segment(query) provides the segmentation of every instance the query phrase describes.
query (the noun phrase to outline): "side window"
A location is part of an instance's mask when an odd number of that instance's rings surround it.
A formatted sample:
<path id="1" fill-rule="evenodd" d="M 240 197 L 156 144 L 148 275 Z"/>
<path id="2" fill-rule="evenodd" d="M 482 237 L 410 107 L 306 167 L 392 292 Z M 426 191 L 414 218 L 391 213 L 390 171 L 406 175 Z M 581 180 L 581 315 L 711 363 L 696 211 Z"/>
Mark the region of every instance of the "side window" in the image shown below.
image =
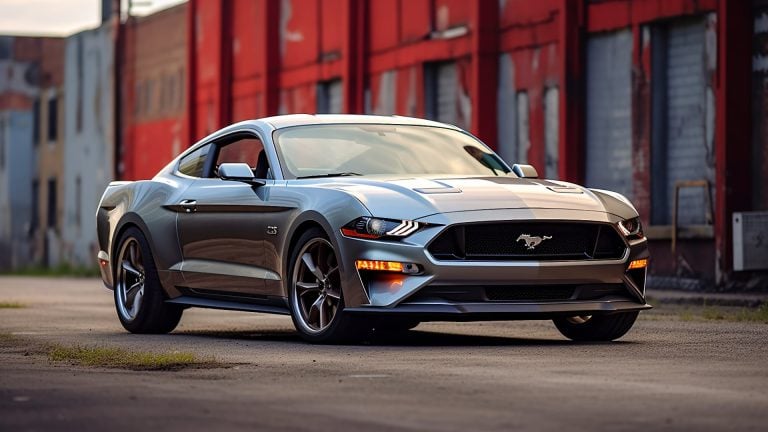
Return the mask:
<path id="1" fill-rule="evenodd" d="M 180 161 L 178 171 L 186 175 L 194 177 L 202 177 L 206 159 L 212 145 L 208 144 L 185 156 Z"/>
<path id="2" fill-rule="evenodd" d="M 249 165 L 253 171 L 256 178 L 269 178 L 269 167 L 263 145 L 260 139 L 253 137 L 244 137 L 232 142 L 220 145 L 214 167 L 214 176 L 217 176 L 217 170 L 220 165 L 224 163 L 245 163 Z"/>

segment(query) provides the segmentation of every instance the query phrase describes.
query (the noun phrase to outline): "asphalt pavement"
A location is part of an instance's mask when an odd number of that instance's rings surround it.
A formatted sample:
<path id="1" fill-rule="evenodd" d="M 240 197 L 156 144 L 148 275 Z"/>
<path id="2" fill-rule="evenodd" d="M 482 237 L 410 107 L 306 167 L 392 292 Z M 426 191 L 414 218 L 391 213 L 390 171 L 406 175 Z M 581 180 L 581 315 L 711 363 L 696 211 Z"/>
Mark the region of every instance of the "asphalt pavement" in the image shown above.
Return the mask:
<path id="1" fill-rule="evenodd" d="M 96 279 L 0 278 L 0 302 L 20 302 L 25 308 L 0 308 L 0 335 L 13 335 L 14 343 L 0 344 L 0 431 L 53 430 L 186 430 L 376 430 L 451 431 L 498 430 L 574 431 L 585 430 L 765 430 L 768 416 L 768 324 L 681 319 L 674 311 L 655 310 L 642 314 L 632 331 L 616 343 L 577 344 L 565 340 L 549 321 L 473 323 L 426 323 L 396 338 L 375 339 L 357 346 L 318 346 L 305 343 L 295 334 L 289 317 L 194 309 L 187 310 L 179 328 L 170 335 L 132 335 L 124 331 L 116 318 L 111 295 Z M 116 347 L 139 351 L 192 352 L 204 358 L 215 357 L 225 367 L 163 371 L 138 371 L 86 367 L 51 361 L 33 347 L 46 344 Z"/>

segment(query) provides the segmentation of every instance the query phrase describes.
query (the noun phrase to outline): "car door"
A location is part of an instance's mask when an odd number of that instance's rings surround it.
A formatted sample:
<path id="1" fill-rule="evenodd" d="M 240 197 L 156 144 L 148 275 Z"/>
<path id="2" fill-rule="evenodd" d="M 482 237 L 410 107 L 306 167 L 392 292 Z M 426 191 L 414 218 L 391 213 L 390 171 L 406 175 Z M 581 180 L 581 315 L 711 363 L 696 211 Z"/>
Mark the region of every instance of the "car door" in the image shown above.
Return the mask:
<path id="1" fill-rule="evenodd" d="M 279 280 L 279 276 L 265 267 L 264 244 L 267 228 L 264 215 L 271 213 L 273 208 L 266 198 L 274 180 L 269 179 L 268 161 L 263 151 L 263 142 L 254 132 L 238 132 L 213 141 L 206 163 L 199 178 L 195 179 L 185 192 L 179 204 L 181 210 L 178 214 L 177 229 L 183 258 L 182 271 L 185 286 L 198 294 L 228 295 L 259 298 L 268 296 L 266 280 Z M 220 163 L 247 162 L 258 177 L 265 181 L 265 186 L 253 186 L 239 181 L 223 180 L 217 177 L 217 168 Z"/>

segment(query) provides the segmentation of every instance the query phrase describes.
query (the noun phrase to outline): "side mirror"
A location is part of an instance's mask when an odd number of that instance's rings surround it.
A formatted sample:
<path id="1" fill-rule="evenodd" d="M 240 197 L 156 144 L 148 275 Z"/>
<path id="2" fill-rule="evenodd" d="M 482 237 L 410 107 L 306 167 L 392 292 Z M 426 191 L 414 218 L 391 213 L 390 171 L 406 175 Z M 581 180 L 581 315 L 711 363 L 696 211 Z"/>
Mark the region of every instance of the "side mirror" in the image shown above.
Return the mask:
<path id="1" fill-rule="evenodd" d="M 243 182 L 255 186 L 261 186 L 265 184 L 263 181 L 255 179 L 253 172 L 248 164 L 244 163 L 222 163 L 218 168 L 218 175 L 222 180 L 237 181 Z"/>
<path id="2" fill-rule="evenodd" d="M 532 165 L 520 164 L 514 164 L 512 168 L 513 173 L 522 178 L 538 178 L 538 174 L 536 169 Z"/>

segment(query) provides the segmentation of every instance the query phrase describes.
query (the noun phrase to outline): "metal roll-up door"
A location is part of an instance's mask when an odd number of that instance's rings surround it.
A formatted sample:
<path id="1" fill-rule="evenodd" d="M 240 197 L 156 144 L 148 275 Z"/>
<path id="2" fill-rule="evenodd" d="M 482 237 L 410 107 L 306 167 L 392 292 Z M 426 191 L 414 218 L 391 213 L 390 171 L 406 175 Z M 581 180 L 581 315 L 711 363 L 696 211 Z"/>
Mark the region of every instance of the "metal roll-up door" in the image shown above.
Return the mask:
<path id="1" fill-rule="evenodd" d="M 334 114 L 342 113 L 343 107 L 343 86 L 341 80 L 332 80 L 330 81 L 322 82 L 318 85 L 317 98 L 317 113 Z"/>
<path id="2" fill-rule="evenodd" d="M 753 210 L 768 210 L 768 185 L 765 180 L 768 175 L 768 0 L 754 1 L 754 26 L 752 68 L 753 109 L 752 160 Z"/>
<path id="3" fill-rule="evenodd" d="M 437 87 L 436 102 L 436 120 L 442 122 L 452 124 L 456 124 L 458 119 L 457 114 L 457 109 L 458 103 L 457 99 L 458 77 L 456 64 L 453 62 L 447 62 L 437 65 L 436 72 L 436 83 Z"/>
<path id="4" fill-rule="evenodd" d="M 607 189 L 621 193 L 631 199 L 633 194 L 632 183 L 631 98 L 631 69 L 632 33 L 629 29 L 618 32 L 596 35 L 588 38 L 587 43 L 586 124 L 586 184 L 590 187 Z"/>
<path id="5" fill-rule="evenodd" d="M 714 116 L 714 96 L 707 83 L 706 18 L 670 23 L 666 30 L 666 93 L 665 97 L 666 127 L 666 203 L 661 222 L 672 223 L 676 184 L 683 181 L 706 180 L 713 184 L 715 159 L 713 146 Z M 709 192 L 704 187 L 680 189 L 678 208 L 678 225 L 705 224 L 711 222 L 706 220 Z M 654 198 L 653 206 L 661 204 Z M 658 103 L 654 103 L 654 109 L 660 108 Z M 657 144 L 653 150 L 661 150 Z"/>

